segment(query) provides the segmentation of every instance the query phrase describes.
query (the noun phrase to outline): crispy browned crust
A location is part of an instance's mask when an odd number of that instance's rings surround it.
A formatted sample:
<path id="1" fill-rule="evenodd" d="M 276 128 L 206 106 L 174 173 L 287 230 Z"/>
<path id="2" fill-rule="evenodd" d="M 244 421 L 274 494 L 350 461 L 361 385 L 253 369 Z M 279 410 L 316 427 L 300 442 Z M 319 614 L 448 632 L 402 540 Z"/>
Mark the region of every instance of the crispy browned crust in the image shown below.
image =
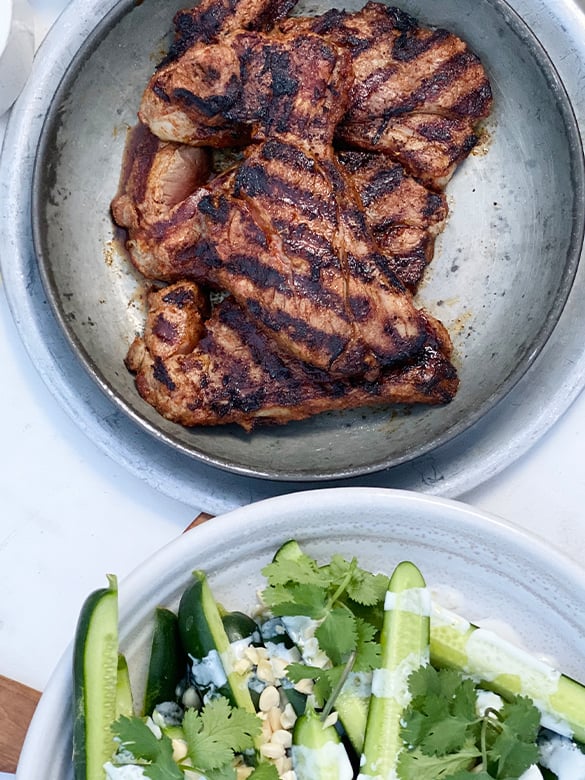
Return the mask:
<path id="1" fill-rule="evenodd" d="M 396 275 L 406 287 L 413 292 L 417 290 L 426 268 L 433 256 L 435 238 L 444 227 L 448 212 L 447 200 L 444 193 L 434 192 L 406 173 L 402 165 L 388 155 L 354 150 L 343 150 L 337 154 L 344 170 L 348 173 L 360 199 L 368 226 L 381 251 L 380 266 L 383 273 Z"/>
<path id="2" fill-rule="evenodd" d="M 397 8 L 371 2 L 355 13 L 333 10 L 321 16 L 286 20 L 280 23 L 280 29 L 306 29 L 321 35 L 350 52 L 353 79 L 348 110 L 337 131 L 338 140 L 360 148 L 386 152 L 402 164 L 409 173 L 435 189 L 443 188 L 460 162 L 468 155 L 478 140 L 476 129 L 479 122 L 489 115 L 493 101 L 489 79 L 479 59 L 459 37 L 445 30 L 421 26 L 415 18 Z"/>
<path id="3" fill-rule="evenodd" d="M 443 329 L 438 325 L 434 336 L 416 356 L 394 368 L 383 371 L 375 381 L 368 381 L 361 377 L 348 380 L 332 380 L 330 376 L 293 358 L 283 356 L 274 341 L 259 329 L 243 308 L 230 298 L 223 300 L 205 322 L 204 334 L 190 350 L 191 340 L 183 335 L 192 331 L 188 323 L 192 318 L 199 326 L 201 315 L 198 305 L 199 293 L 195 285 L 182 282 L 150 295 L 151 310 L 144 338 L 137 339 L 131 347 L 127 361 L 129 368 L 136 373 L 137 388 L 142 397 L 168 419 L 186 426 L 214 425 L 236 423 L 248 431 L 260 424 L 283 424 L 327 411 L 394 404 L 443 404 L 452 400 L 458 385 L 457 373 L 448 358 L 450 344 Z M 175 333 L 176 354 L 168 351 Z M 181 299 L 181 305 L 172 302 Z"/>
<path id="4" fill-rule="evenodd" d="M 140 120 L 150 126 L 154 134 L 165 140 L 201 146 L 220 148 L 245 145 L 250 142 L 249 128 L 220 115 L 213 106 L 213 101 L 228 101 L 238 80 L 237 65 L 228 47 L 222 46 L 222 38 L 235 31 L 268 31 L 295 6 L 296 0 L 203 0 L 194 7 L 177 12 L 174 18 L 175 36 L 167 54 L 157 68 L 144 93 L 139 113 Z M 196 81 L 195 94 L 190 86 L 193 75 Z"/>
<path id="5" fill-rule="evenodd" d="M 174 19 L 174 39 L 161 66 L 177 59 L 189 48 L 198 42 L 207 43 L 215 42 L 223 35 L 235 30 L 258 31 L 269 31 L 281 19 L 285 17 L 296 5 L 297 0 L 203 0 L 194 7 L 182 10 L 176 13 Z"/>
<path id="6" fill-rule="evenodd" d="M 172 218 L 132 238 L 128 245 L 135 265 L 148 277 L 170 281 L 189 279 L 230 292 L 272 336 L 284 352 L 336 376 L 367 374 L 372 378 L 379 368 L 404 360 L 422 348 L 428 337 L 427 322 L 376 246 L 364 219 L 361 203 L 334 156 L 320 160 L 298 146 L 272 139 L 254 148 L 237 170 L 202 187 L 173 213 Z"/>
<path id="7" fill-rule="evenodd" d="M 141 396 L 167 418 L 187 426 L 237 423 L 248 430 L 261 423 L 286 423 L 326 411 L 393 403 L 448 404 L 458 388 L 457 373 L 450 359 L 452 345 L 443 325 L 416 307 L 411 294 L 417 290 L 448 214 L 443 188 L 477 142 L 478 123 L 489 114 L 492 102 L 491 87 L 479 59 L 460 38 L 445 30 L 426 28 L 401 10 L 372 2 L 354 14 L 335 10 L 316 18 L 284 19 L 295 0 L 206 0 L 175 16 L 175 37 L 168 56 L 155 71 L 143 96 L 138 117 L 149 128 L 136 145 L 111 210 L 117 223 L 128 229 L 131 261 L 146 277 L 171 286 L 150 292 L 146 330 L 129 349 L 127 361 Z M 231 168 L 210 174 L 206 147 L 239 148 L 240 157 Z M 229 294 L 210 313 L 206 288 Z"/>

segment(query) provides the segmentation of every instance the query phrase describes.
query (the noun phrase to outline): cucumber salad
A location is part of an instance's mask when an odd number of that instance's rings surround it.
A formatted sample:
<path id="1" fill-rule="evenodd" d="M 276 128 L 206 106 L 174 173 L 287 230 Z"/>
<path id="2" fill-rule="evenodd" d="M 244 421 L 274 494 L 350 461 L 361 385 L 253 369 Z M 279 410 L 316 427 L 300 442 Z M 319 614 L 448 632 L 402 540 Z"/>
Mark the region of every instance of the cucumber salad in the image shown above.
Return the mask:
<path id="1" fill-rule="evenodd" d="M 261 569 L 265 580 L 256 609 L 250 615 L 232 611 L 217 602 L 204 571 L 194 571 L 176 611 L 157 607 L 143 700 L 139 707 L 132 694 L 127 662 L 119 650 L 117 582 L 111 575 L 108 586 L 91 594 L 82 607 L 74 643 L 74 699 L 73 762 L 76 780 L 247 780 L 552 780 L 585 780 L 585 687 L 487 629 L 478 627 L 436 603 L 415 563 L 402 560 L 390 575 L 372 573 L 336 554 L 325 565 L 306 554 L 295 540 L 279 548 L 270 564 Z"/>

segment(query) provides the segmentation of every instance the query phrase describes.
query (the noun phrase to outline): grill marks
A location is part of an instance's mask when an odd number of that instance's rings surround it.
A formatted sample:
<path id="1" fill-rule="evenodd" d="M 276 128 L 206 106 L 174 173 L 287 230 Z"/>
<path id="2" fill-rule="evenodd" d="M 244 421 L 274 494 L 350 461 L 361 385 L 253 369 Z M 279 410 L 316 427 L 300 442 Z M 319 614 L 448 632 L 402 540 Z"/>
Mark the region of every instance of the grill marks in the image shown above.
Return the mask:
<path id="1" fill-rule="evenodd" d="M 131 347 L 127 361 L 129 368 L 137 373 L 137 386 L 142 396 L 166 417 L 187 426 L 237 423 L 249 430 L 259 422 L 282 424 L 294 420 L 300 420 L 326 410 L 336 410 L 383 403 L 443 403 L 451 398 L 457 386 L 455 371 L 444 355 L 441 332 L 436 332 L 423 351 L 410 361 L 385 372 L 372 382 L 359 379 L 334 380 L 327 374 L 279 352 L 274 341 L 258 328 L 243 308 L 229 298 L 222 301 L 207 320 L 205 333 L 194 348 L 187 353 L 168 354 L 165 343 L 161 346 L 165 354 L 161 357 L 157 337 L 147 328 L 145 336 L 150 348 L 146 351 L 143 339 L 137 339 Z M 199 315 L 194 292 L 191 306 L 166 312 L 170 318 L 182 318 L 184 326 Z M 172 292 L 197 291 L 196 287 L 187 281 L 171 287 Z M 148 297 L 151 311 L 159 308 L 161 292 L 154 292 Z"/>
<path id="2" fill-rule="evenodd" d="M 404 11 L 371 2 L 355 14 L 334 10 L 320 17 L 280 21 L 278 28 L 265 33 L 293 4 L 293 0 L 204 0 L 194 9 L 175 16 L 176 38 L 168 57 L 155 72 L 144 94 L 139 116 L 154 135 L 195 146 L 245 147 L 233 166 L 207 180 L 196 176 L 192 192 L 151 218 L 127 223 L 132 261 L 145 276 L 172 283 L 163 296 L 151 292 L 145 336 L 135 341 L 128 355 L 128 367 L 137 374 L 138 391 L 166 417 L 187 425 L 237 422 L 249 430 L 257 421 L 286 422 L 323 411 L 374 403 L 448 403 L 459 382 L 450 359 L 451 343 L 443 326 L 415 307 L 410 293 L 417 289 L 448 213 L 443 188 L 455 169 L 477 142 L 476 124 L 491 108 L 491 90 L 481 63 L 462 40 L 446 31 L 424 28 Z M 199 287 L 230 294 L 210 314 Z M 140 191 L 138 177 L 127 185 L 127 200 Z M 156 147 L 144 168 L 157 163 Z"/>
<path id="3" fill-rule="evenodd" d="M 486 73 L 477 57 L 460 38 L 445 30 L 420 27 L 415 19 L 397 9 L 371 2 L 354 14 L 336 11 L 317 19 L 285 20 L 279 24 L 282 30 L 292 29 L 297 26 L 316 32 L 350 52 L 353 76 L 349 107 L 337 131 L 338 140 L 359 148 L 385 152 L 396 158 L 410 174 L 437 190 L 443 188 L 460 162 L 466 157 L 477 142 L 475 124 L 489 114 L 492 103 L 492 93 Z"/>
<path id="4" fill-rule="evenodd" d="M 383 254 L 376 259 L 379 269 L 392 280 L 396 275 L 406 287 L 414 291 L 418 288 L 426 267 L 432 259 L 436 235 L 443 229 L 448 211 L 445 194 L 431 191 L 408 175 L 400 164 L 383 154 L 353 151 L 340 151 L 339 159 L 344 168 L 350 173 L 353 184 L 363 205 L 367 224 Z"/>
<path id="5" fill-rule="evenodd" d="M 235 32 L 222 36 L 212 44 L 195 43 L 179 58 L 160 68 L 153 76 L 143 96 L 139 113 L 142 122 L 150 126 L 153 132 L 166 140 L 173 139 L 194 145 L 203 144 L 220 147 L 233 143 L 247 144 L 250 140 L 264 140 L 275 134 L 288 139 L 311 139 L 312 148 L 331 143 L 335 129 L 347 107 L 346 85 L 350 72 L 349 55 L 313 33 L 267 34 L 260 32 Z"/>
<path id="6" fill-rule="evenodd" d="M 437 191 L 443 190 L 453 174 L 458 164 L 466 158 L 477 143 L 478 137 L 474 129 L 467 120 L 457 119 L 449 119 L 435 114 L 414 113 L 403 116 L 351 125 L 347 123 L 340 128 L 338 135 L 346 144 L 388 155 L 400 163 L 409 174 L 426 186 Z"/>
<path id="7" fill-rule="evenodd" d="M 296 0 L 202 0 L 195 8 L 180 11 L 175 14 L 174 21 L 175 36 L 167 55 L 161 63 L 159 68 L 179 58 L 185 51 L 196 43 L 213 43 L 222 35 L 238 29 L 255 30 L 270 30 L 277 20 L 284 17 L 296 5 Z"/>
<path id="8" fill-rule="evenodd" d="M 211 222 L 205 226 L 205 238 L 215 251 L 194 252 L 191 266 L 182 265 L 181 274 L 229 290 L 272 333 L 282 349 L 300 359 L 339 375 L 358 374 L 382 364 L 394 363 L 418 348 L 427 337 L 426 325 L 399 283 L 389 272 L 384 279 L 380 273 L 378 256 L 352 189 L 348 189 L 334 157 L 324 165 L 290 144 L 272 142 L 265 156 L 263 145 L 252 151 L 234 176 L 233 191 L 226 223 Z M 356 327 L 356 310 L 365 329 Z"/>

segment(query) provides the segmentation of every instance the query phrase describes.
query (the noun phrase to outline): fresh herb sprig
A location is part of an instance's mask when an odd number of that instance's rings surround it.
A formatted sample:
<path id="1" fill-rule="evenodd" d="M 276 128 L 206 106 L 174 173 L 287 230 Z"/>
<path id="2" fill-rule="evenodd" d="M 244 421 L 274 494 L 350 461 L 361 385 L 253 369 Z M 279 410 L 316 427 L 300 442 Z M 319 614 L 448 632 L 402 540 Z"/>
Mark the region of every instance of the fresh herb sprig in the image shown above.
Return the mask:
<path id="1" fill-rule="evenodd" d="M 497 710 L 489 708 L 480 716 L 477 712 L 477 685 L 472 680 L 463 678 L 458 671 L 425 666 L 413 673 L 408 681 L 412 699 L 404 717 L 402 736 L 407 748 L 401 752 L 398 767 L 398 777 L 422 780 L 510 780 L 518 777 L 539 759 L 536 742 L 540 721 L 540 713 L 529 698 L 517 696 Z"/>
<path id="2" fill-rule="evenodd" d="M 277 559 L 261 569 L 268 583 L 261 594 L 262 601 L 276 617 L 305 616 L 318 622 L 315 635 L 320 647 L 332 664 L 325 669 L 298 663 L 289 664 L 286 675 L 293 683 L 309 677 L 316 681 L 315 694 L 318 703 L 322 704 L 345 671 L 349 658 L 353 670 L 364 673 L 378 667 L 380 658 L 379 629 L 382 621 L 384 598 L 389 583 L 386 575 L 372 573 L 360 568 L 356 559 L 348 561 L 340 555 L 334 555 L 328 564 L 320 566 L 316 560 L 299 550 L 294 558 Z"/>
<path id="3" fill-rule="evenodd" d="M 261 731 L 261 722 L 256 715 L 232 706 L 222 697 L 209 701 L 200 712 L 190 709 L 186 710 L 182 726 L 187 747 L 188 764 L 177 762 L 173 759 L 173 748 L 171 739 L 164 733 L 159 737 L 152 731 L 144 720 L 138 717 L 121 717 L 113 725 L 113 731 L 124 751 L 130 754 L 143 768 L 145 776 L 154 780 L 182 780 L 185 769 L 195 769 L 205 775 L 208 780 L 233 780 L 236 776 L 234 761 L 235 755 L 253 748 L 253 740 Z M 256 769 L 250 780 L 277 780 L 278 774 L 275 767 L 268 766 Z"/>

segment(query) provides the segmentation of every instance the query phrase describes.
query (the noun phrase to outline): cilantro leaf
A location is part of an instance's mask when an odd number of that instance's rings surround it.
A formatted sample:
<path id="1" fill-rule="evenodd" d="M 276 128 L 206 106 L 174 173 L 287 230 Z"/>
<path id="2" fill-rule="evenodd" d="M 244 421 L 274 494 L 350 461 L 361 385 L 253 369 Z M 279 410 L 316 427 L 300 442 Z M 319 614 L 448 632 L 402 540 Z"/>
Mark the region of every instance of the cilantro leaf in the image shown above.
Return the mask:
<path id="1" fill-rule="evenodd" d="M 294 603 L 294 595 L 286 585 L 275 585 L 266 587 L 262 593 L 262 599 L 267 606 L 273 608 L 281 604 Z"/>
<path id="2" fill-rule="evenodd" d="M 261 571 L 268 581 L 271 586 L 284 585 L 291 582 L 296 582 L 302 584 L 307 584 L 319 587 L 327 588 L 329 584 L 330 579 L 325 571 L 320 568 L 315 560 L 306 554 L 303 554 L 294 560 L 283 558 L 266 565 Z"/>
<path id="3" fill-rule="evenodd" d="M 323 571 L 328 571 L 331 581 L 339 583 L 345 582 L 344 589 L 350 599 L 361 605 L 371 606 L 383 600 L 388 586 L 388 577 L 384 575 L 371 573 L 359 567 L 355 558 L 348 562 L 341 555 L 335 554 L 328 565 L 323 567 Z"/>
<path id="4" fill-rule="evenodd" d="M 488 765 L 494 776 L 500 780 L 510 777 L 519 777 L 528 767 L 537 762 L 539 753 L 536 743 L 540 722 L 540 713 L 530 699 L 521 696 L 517 696 L 504 704 L 497 714 L 490 722 L 491 728 L 488 732 Z"/>
<path id="5" fill-rule="evenodd" d="M 247 780 L 278 780 L 279 776 L 277 768 L 274 764 L 262 763 L 257 766 Z"/>
<path id="6" fill-rule="evenodd" d="M 193 764 L 199 771 L 206 773 L 210 770 L 215 770 L 232 761 L 234 753 L 241 752 L 253 747 L 253 738 L 261 733 L 261 723 L 258 717 L 254 714 L 238 708 L 231 708 L 226 699 L 221 697 L 208 702 L 200 712 L 190 709 L 186 711 L 183 723 L 189 756 Z"/>
<path id="7" fill-rule="evenodd" d="M 111 726 L 115 737 L 119 739 L 121 746 L 128 750 L 135 758 L 150 762 L 157 759 L 161 751 L 160 741 L 153 732 L 141 718 L 135 717 L 122 716 Z"/>
<path id="8" fill-rule="evenodd" d="M 540 727 L 540 713 L 532 701 L 529 697 L 519 696 L 515 696 L 511 701 L 505 702 L 500 711 L 504 723 L 505 729 L 509 731 L 523 741 L 533 741 L 537 738 Z"/>
<path id="9" fill-rule="evenodd" d="M 352 670 L 358 672 L 366 672 L 374 669 L 379 668 L 381 660 L 381 649 L 380 645 L 376 640 L 376 630 L 372 625 L 357 617 L 355 624 L 357 637 L 356 648 L 356 659 Z"/>
<path id="10" fill-rule="evenodd" d="M 281 597 L 280 591 L 267 589 L 263 594 L 263 599 L 270 608 L 273 614 L 278 617 L 287 616 L 302 615 L 310 618 L 319 619 L 326 615 L 327 594 L 321 587 L 312 584 L 290 583 L 284 591 L 286 597 Z"/>
<path id="11" fill-rule="evenodd" d="M 441 780 L 454 777 L 454 773 L 471 768 L 481 754 L 471 740 L 464 748 L 457 752 L 444 756 L 428 756 L 418 748 L 411 750 L 404 750 L 400 753 L 398 761 L 398 777 L 407 780 L 414 778 L 418 780 Z M 473 774 L 472 777 L 476 778 L 478 775 Z"/>
<path id="12" fill-rule="evenodd" d="M 232 762 L 224 765 L 218 769 L 210 770 L 206 770 L 205 775 L 205 780 L 236 780 L 237 776 L 236 769 Z"/>
<path id="13" fill-rule="evenodd" d="M 441 756 L 461 750 L 466 741 L 466 737 L 468 733 L 469 721 L 460 717 L 448 715 L 442 719 L 440 723 L 430 728 L 421 743 L 421 748 L 426 754 L 431 755 Z"/>
<path id="14" fill-rule="evenodd" d="M 184 774 L 174 761 L 172 743 L 165 734 L 159 739 L 141 718 L 122 716 L 112 725 L 113 734 L 120 740 L 121 746 L 127 750 L 139 764 L 147 762 L 143 769 L 145 775 L 153 780 L 183 780 Z"/>
<path id="15" fill-rule="evenodd" d="M 356 648 L 357 638 L 356 620 L 351 614 L 341 607 L 332 609 L 316 630 L 315 635 L 319 643 L 320 648 L 327 654 L 333 665 L 339 665 L 344 663 L 351 652 Z"/>
<path id="16" fill-rule="evenodd" d="M 405 712 L 401 734 L 406 746 L 399 760 L 399 777 L 406 779 L 448 778 L 452 780 L 507 780 L 519 777 L 533 764 L 537 763 L 539 752 L 536 743 L 540 722 L 540 714 L 530 699 L 518 696 L 503 704 L 499 711 L 489 709 L 481 716 L 477 714 L 477 684 L 454 670 L 436 669 L 429 665 L 414 672 L 409 678 L 410 704 Z"/>
<path id="17" fill-rule="evenodd" d="M 175 762 L 172 753 L 172 742 L 165 736 L 164 743 L 166 747 L 159 757 L 156 762 L 146 766 L 143 769 L 145 776 L 154 780 L 184 780 L 184 774 Z"/>
<path id="18" fill-rule="evenodd" d="M 322 668 L 304 664 L 297 662 L 291 662 L 286 669 L 286 677 L 293 683 L 297 683 L 302 680 L 307 679 L 315 679 L 325 671 Z"/>
<path id="19" fill-rule="evenodd" d="M 425 755 L 441 756 L 461 750 L 470 735 L 475 733 L 478 720 L 475 709 L 476 697 L 476 687 L 472 681 L 463 679 L 457 671 L 444 669 L 438 670 L 428 665 L 413 672 L 409 679 L 409 687 L 412 697 L 411 703 L 405 714 L 405 725 L 403 731 L 403 737 L 408 744 L 417 745 Z"/>

